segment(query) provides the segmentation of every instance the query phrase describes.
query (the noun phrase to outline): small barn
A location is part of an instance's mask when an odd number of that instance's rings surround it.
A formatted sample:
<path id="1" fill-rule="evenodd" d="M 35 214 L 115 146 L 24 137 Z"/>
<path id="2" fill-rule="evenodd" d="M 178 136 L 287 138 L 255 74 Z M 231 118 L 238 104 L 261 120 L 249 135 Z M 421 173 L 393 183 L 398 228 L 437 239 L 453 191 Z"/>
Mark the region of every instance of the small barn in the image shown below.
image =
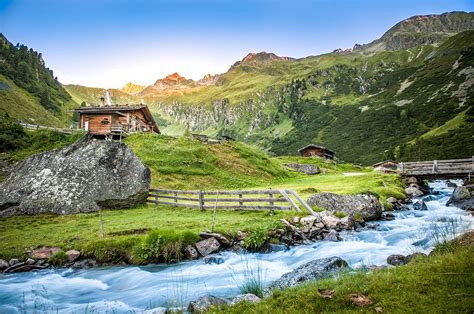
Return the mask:
<path id="1" fill-rule="evenodd" d="M 116 135 L 125 136 L 132 133 L 141 132 L 147 132 L 160 133 L 159 129 L 148 107 L 140 104 L 140 105 L 111 106 L 89 107 L 83 107 L 73 110 L 80 114 L 79 124 L 79 128 L 87 131 L 94 136 L 102 136 L 107 137 Z"/>
<path id="2" fill-rule="evenodd" d="M 336 153 L 322 146 L 317 145 L 313 144 L 310 144 L 298 150 L 299 153 L 304 157 L 312 157 L 316 156 L 325 158 L 329 159 L 333 159 Z"/>

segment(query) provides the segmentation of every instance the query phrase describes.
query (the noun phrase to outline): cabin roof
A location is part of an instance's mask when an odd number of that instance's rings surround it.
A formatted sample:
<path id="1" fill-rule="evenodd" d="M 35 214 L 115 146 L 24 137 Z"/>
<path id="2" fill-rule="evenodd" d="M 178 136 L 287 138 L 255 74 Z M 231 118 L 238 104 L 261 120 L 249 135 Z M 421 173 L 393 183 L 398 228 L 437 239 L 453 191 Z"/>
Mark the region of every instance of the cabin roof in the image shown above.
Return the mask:
<path id="1" fill-rule="evenodd" d="M 313 144 L 309 144 L 299 149 L 298 152 L 304 151 L 305 150 L 309 148 L 315 148 L 319 149 L 324 150 L 330 153 L 334 154 L 336 153 L 332 151 L 323 146 Z"/>
<path id="2" fill-rule="evenodd" d="M 83 114 L 108 114 L 124 112 L 137 111 L 142 111 L 145 117 L 152 125 L 154 130 L 158 133 L 160 133 L 159 129 L 147 105 L 139 104 L 137 105 L 113 106 L 103 106 L 101 107 L 97 106 L 91 107 L 81 107 L 73 110 L 76 112 Z"/>

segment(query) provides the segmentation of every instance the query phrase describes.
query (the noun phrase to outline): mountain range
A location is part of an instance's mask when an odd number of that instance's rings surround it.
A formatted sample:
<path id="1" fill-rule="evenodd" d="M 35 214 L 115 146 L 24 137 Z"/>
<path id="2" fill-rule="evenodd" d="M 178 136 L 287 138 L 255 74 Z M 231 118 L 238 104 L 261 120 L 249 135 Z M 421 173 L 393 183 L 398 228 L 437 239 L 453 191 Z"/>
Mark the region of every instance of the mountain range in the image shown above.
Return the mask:
<path id="1" fill-rule="evenodd" d="M 356 44 L 352 49 L 336 49 L 331 53 L 297 59 L 266 52 L 251 53 L 233 64 L 226 73 L 205 76 L 197 82 L 174 73 L 156 81 L 152 86 L 142 86 L 129 82 L 121 89 L 109 89 L 113 103 L 122 104 L 142 102 L 149 106 L 163 132 L 172 135 L 181 135 L 187 130 L 212 136 L 226 135 L 261 147 L 277 155 L 297 153 L 297 149 L 309 143 L 321 144 L 336 152 L 339 159 L 367 164 L 384 159 L 413 160 L 471 157 L 474 150 L 474 91 L 474 13 L 450 12 L 445 14 L 416 16 L 400 22 L 387 31 L 382 37 L 367 44 Z M 63 87 L 71 99 L 54 97 L 60 111 L 45 107 L 37 97 L 15 81 L 15 74 L 0 73 L 0 110 L 19 118 L 27 117 L 19 113 L 21 95 L 51 116 L 51 125 L 64 121 L 64 113 L 74 104 L 97 104 L 105 89 L 73 85 L 63 85 L 53 80 L 53 86 Z M 18 94 L 14 106 L 4 105 L 13 94 Z M 5 60 L 5 55 L 15 53 L 11 47 L 0 55 Z"/>

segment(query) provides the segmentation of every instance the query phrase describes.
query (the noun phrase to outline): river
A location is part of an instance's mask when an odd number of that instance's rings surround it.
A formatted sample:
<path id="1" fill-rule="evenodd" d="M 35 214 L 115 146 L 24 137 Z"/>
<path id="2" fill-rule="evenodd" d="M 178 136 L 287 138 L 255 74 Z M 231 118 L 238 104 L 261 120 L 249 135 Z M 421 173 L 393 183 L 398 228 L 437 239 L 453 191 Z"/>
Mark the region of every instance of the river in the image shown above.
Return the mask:
<path id="1" fill-rule="evenodd" d="M 320 241 L 309 245 L 296 246 L 287 251 L 283 251 L 266 254 L 250 254 L 240 255 L 229 252 L 222 253 L 224 264 L 204 264 L 202 260 L 188 261 L 170 265 L 126 266 L 101 267 L 92 269 L 75 270 L 69 269 L 51 269 L 26 273 L 0 275 L 0 313 L 42 312 L 77 313 L 91 312 L 138 313 L 162 307 L 186 306 L 191 300 L 208 293 L 229 298 L 239 294 L 239 286 L 249 274 L 260 275 L 266 284 L 301 265 L 315 259 L 333 256 L 339 256 L 346 260 L 350 266 L 356 268 L 375 265 L 386 265 L 386 258 L 392 254 L 408 254 L 416 252 L 429 253 L 433 248 L 434 242 L 431 234 L 435 228 L 439 232 L 455 228 L 457 233 L 474 228 L 474 218 L 461 209 L 445 205 L 454 189 L 447 186 L 445 181 L 434 181 L 429 184 L 434 192 L 428 196 L 431 200 L 427 201 L 428 211 L 411 210 L 395 212 L 395 219 L 391 221 L 380 221 L 375 229 L 366 229 L 355 232 L 342 232 L 343 241 L 337 242 Z"/>

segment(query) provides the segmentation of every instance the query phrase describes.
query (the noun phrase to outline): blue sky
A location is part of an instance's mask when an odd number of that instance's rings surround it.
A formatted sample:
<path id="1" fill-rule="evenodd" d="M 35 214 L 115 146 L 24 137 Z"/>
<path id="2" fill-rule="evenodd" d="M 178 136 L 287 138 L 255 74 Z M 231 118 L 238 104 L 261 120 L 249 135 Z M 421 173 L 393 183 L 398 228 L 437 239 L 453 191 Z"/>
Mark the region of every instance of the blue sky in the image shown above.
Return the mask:
<path id="1" fill-rule="evenodd" d="M 413 0 L 352 0 L 236 1 L 226 0 L 202 1 L 180 0 L 171 1 L 75 0 L 0 0 L 0 31 L 13 43 L 23 43 L 42 53 L 48 67 L 52 68 L 63 83 L 75 83 L 90 86 L 119 87 L 130 81 L 146 85 L 152 84 L 155 80 L 176 71 L 188 78 L 198 79 L 207 73 L 223 73 L 235 62 L 243 58 L 248 52 L 266 51 L 297 58 L 329 52 L 335 49 L 352 47 L 356 43 L 367 43 L 379 37 L 394 24 L 413 15 L 441 13 L 449 11 L 474 11 L 474 0 L 417 1 Z"/>

